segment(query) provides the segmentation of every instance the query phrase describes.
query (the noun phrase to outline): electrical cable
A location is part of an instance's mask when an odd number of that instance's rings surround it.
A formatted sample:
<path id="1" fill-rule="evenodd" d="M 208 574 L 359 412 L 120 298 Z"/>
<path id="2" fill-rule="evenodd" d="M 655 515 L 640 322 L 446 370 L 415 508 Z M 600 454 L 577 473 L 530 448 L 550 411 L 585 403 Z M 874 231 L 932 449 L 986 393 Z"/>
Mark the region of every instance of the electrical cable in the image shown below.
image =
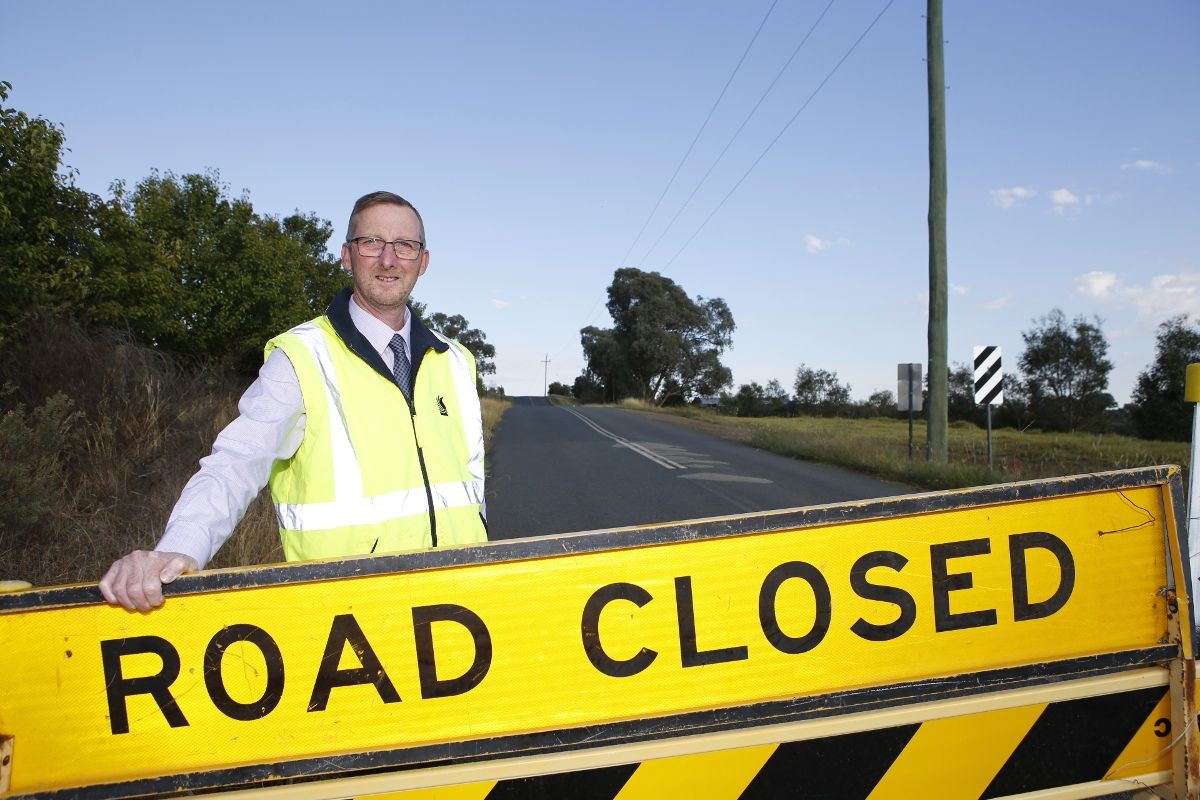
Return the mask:
<path id="1" fill-rule="evenodd" d="M 779 0 L 773 0 L 763 17 L 752 37 L 690 144 L 640 229 L 619 263 L 624 265 L 645 231 L 690 155 L 756 41 Z M 603 299 L 599 298 L 593 305 L 585 317 L 585 324 L 589 322 Z M 559 351 L 559 353 L 565 350 L 572 345 L 565 345 Z"/>
<path id="2" fill-rule="evenodd" d="M 690 244 L 722 207 L 769 152 L 795 121 L 865 38 L 895 1 L 889 0 L 884 7 L 800 107 L 744 173 L 695 231 L 664 266 L 664 270 L 669 267 Z"/>
<path id="3" fill-rule="evenodd" d="M 662 202 L 684 165 L 745 60 L 779 0 L 774 0 L 762 20 L 700 127 L 649 214 L 619 264 L 625 264 Z"/>
<path id="4" fill-rule="evenodd" d="M 831 0 L 794 50 L 732 136 L 662 232 L 638 263 L 644 263 L 650 256 L 684 211 L 719 163 L 753 117 L 762 104 L 836 1 Z"/>

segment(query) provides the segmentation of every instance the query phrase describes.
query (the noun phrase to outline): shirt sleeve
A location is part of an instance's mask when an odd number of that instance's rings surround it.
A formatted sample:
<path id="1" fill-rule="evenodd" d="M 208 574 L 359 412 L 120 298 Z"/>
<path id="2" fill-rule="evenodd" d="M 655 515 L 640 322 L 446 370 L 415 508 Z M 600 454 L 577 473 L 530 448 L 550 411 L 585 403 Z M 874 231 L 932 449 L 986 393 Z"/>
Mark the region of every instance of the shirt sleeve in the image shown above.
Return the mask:
<path id="1" fill-rule="evenodd" d="M 303 438 L 305 421 L 302 393 L 294 368 L 281 348 L 271 352 L 255 380 L 240 398 L 237 416 L 216 438 L 211 453 L 199 461 L 199 469 L 186 484 L 171 514 L 163 536 L 155 550 L 188 554 L 203 568 L 229 537 L 253 500 L 268 481 L 274 461 L 287 459 L 296 453 Z"/>

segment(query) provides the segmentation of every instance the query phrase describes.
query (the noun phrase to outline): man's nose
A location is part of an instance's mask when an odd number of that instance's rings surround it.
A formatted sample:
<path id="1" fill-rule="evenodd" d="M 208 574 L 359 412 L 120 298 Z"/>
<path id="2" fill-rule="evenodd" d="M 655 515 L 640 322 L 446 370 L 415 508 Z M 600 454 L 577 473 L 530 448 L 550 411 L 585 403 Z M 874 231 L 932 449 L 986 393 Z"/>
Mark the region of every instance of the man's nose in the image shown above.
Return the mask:
<path id="1" fill-rule="evenodd" d="M 395 251 L 395 244 L 387 242 L 385 242 L 382 253 L 379 258 L 380 264 L 387 267 L 396 266 L 399 261 Z"/>

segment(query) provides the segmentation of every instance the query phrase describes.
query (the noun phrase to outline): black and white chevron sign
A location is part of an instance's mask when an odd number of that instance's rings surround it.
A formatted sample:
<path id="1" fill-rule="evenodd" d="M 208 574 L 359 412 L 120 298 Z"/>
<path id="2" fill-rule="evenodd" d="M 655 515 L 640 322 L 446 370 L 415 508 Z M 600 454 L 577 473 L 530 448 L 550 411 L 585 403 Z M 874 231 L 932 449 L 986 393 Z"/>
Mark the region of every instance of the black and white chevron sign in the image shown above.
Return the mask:
<path id="1" fill-rule="evenodd" d="M 973 350 L 974 356 L 974 400 L 976 404 L 1000 405 L 1003 401 L 1002 382 L 1003 375 L 1001 367 L 1001 350 L 999 346 L 975 346 Z"/>

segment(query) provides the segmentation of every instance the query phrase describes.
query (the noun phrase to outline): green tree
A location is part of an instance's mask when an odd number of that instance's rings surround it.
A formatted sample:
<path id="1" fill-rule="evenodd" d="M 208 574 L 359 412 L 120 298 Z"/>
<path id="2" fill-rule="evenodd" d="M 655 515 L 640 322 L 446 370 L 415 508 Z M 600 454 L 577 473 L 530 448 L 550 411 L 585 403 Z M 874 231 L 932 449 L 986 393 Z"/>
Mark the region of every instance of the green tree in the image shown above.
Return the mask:
<path id="1" fill-rule="evenodd" d="M 155 294 L 142 298 L 149 306 L 140 313 L 145 320 L 156 319 L 157 330 L 144 332 L 153 344 L 168 353 L 203 359 L 228 359 L 245 370 L 261 364 L 261 349 L 267 338 L 323 312 L 334 294 L 349 283 L 338 260 L 324 249 L 333 232 L 330 223 L 298 212 L 283 219 L 257 214 L 247 197 L 230 198 L 217 173 L 178 175 L 169 172 L 144 178 L 128 196 L 118 187 L 117 200 L 154 251 L 155 269 L 162 269 L 163 279 L 154 281 Z"/>
<path id="2" fill-rule="evenodd" d="M 422 314 L 422 318 L 434 329 L 464 345 L 476 358 L 478 376 L 494 374 L 496 370 L 494 360 L 496 352 L 494 346 L 487 342 L 486 336 L 481 330 L 471 327 L 466 318 L 459 314 L 447 315 L 441 312 L 435 312 L 426 316 Z"/>
<path id="3" fill-rule="evenodd" d="M 74 172 L 62 165 L 64 134 L 60 127 L 40 117 L 32 117 L 6 105 L 12 84 L 0 81 L 0 345 L 4 345 L 18 327 L 33 314 L 48 312 L 69 313 L 79 308 L 88 266 L 82 255 L 95 236 L 90 212 L 97 199 L 74 186 Z"/>
<path id="4" fill-rule="evenodd" d="M 762 417 L 765 413 L 766 405 L 764 388 L 756 382 L 740 385 L 733 399 L 737 417 Z"/>
<path id="5" fill-rule="evenodd" d="M 654 272 L 644 272 L 635 268 L 619 268 L 608 290 L 607 307 L 615 325 L 608 331 L 591 327 L 581 330 L 589 372 L 605 385 L 606 394 L 631 383 L 643 400 L 661 403 L 670 395 L 714 394 L 731 382 L 732 374 L 720 363 L 720 355 L 730 344 L 735 325 L 732 314 L 723 299 L 697 297 L 694 301 L 672 280 Z M 593 364 L 592 354 L 600 358 Z"/>
<path id="6" fill-rule="evenodd" d="M 581 330 L 581 344 L 587 366 L 583 375 L 576 379 L 574 391 L 576 397 L 585 402 L 615 402 L 620 398 L 636 392 L 635 383 L 612 329 L 605 329 L 589 326 Z"/>
<path id="7" fill-rule="evenodd" d="M 1103 430 L 1105 410 L 1116 403 L 1107 391 L 1108 376 L 1113 364 L 1106 358 L 1108 345 L 1101 330 L 1099 318 L 1092 322 L 1079 315 L 1069 324 L 1060 309 L 1053 309 L 1049 314 L 1035 321 L 1035 327 L 1021 334 L 1026 347 L 1019 359 L 1029 410 L 1038 426 L 1045 430 L 1073 431 L 1078 429 Z"/>
<path id="8" fill-rule="evenodd" d="M 1158 331 L 1154 361 L 1139 375 L 1132 397 L 1130 412 L 1134 429 L 1139 437 L 1150 439 L 1185 441 L 1190 440 L 1193 410 L 1184 398 L 1186 372 L 1189 364 L 1200 362 L 1200 326 L 1189 323 L 1187 315 L 1180 315 L 1161 323 Z"/>
<path id="9" fill-rule="evenodd" d="M 429 312 L 425 304 L 413 300 L 410 304 L 415 312 L 429 327 L 462 344 L 473 354 L 476 360 L 478 393 L 482 396 L 486 393 L 483 377 L 495 373 L 496 369 L 494 361 L 496 351 L 494 346 L 487 342 L 485 333 L 471 326 L 466 318 L 460 314 L 450 315 L 440 312 Z"/>
<path id="10" fill-rule="evenodd" d="M 778 379 L 771 379 L 764 389 L 763 394 L 766 415 L 773 416 L 786 416 L 788 413 L 789 395 Z"/>
<path id="11" fill-rule="evenodd" d="M 794 386 L 795 397 L 798 408 L 802 413 L 824 416 L 834 416 L 843 415 L 849 410 L 851 386 L 840 384 L 836 371 L 810 368 L 801 363 L 797 370 Z"/>
<path id="12" fill-rule="evenodd" d="M 875 390 L 865 402 L 865 407 L 871 416 L 895 417 L 898 412 L 898 405 L 894 394 L 889 390 Z"/>
<path id="13" fill-rule="evenodd" d="M 986 411 L 983 407 L 976 404 L 974 398 L 974 372 L 971 366 L 960 362 L 956 362 L 951 365 L 948 381 L 948 396 L 947 409 L 949 421 L 964 420 L 978 424 L 982 424 L 986 421 L 984 416 Z"/>
<path id="14" fill-rule="evenodd" d="M 575 377 L 572 388 L 571 393 L 579 402 L 590 403 L 600 403 L 605 401 L 604 386 L 593 376 L 585 373 Z"/>

